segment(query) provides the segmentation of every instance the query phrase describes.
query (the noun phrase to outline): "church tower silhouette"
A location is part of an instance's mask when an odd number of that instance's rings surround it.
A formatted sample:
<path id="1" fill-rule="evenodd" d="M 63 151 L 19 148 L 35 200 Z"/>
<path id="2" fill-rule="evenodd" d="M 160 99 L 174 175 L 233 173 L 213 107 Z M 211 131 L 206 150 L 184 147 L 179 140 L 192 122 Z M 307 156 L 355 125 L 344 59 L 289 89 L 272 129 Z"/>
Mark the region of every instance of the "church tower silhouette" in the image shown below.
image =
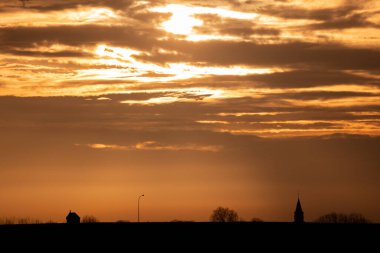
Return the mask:
<path id="1" fill-rule="evenodd" d="M 301 205 L 299 198 L 298 196 L 298 199 L 296 207 L 294 214 L 294 222 L 297 223 L 304 223 L 304 215 Z"/>

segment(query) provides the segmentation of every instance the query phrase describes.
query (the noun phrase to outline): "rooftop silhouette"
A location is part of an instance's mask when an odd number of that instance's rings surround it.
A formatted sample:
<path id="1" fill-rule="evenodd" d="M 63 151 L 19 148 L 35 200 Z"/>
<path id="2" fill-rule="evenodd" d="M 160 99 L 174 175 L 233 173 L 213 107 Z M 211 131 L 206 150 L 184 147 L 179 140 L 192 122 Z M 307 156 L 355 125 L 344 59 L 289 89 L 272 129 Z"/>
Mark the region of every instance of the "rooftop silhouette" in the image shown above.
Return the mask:
<path id="1" fill-rule="evenodd" d="M 69 213 L 66 217 L 67 224 L 79 224 L 80 222 L 80 217 L 77 213 L 73 212 L 71 212 L 71 209 Z"/>

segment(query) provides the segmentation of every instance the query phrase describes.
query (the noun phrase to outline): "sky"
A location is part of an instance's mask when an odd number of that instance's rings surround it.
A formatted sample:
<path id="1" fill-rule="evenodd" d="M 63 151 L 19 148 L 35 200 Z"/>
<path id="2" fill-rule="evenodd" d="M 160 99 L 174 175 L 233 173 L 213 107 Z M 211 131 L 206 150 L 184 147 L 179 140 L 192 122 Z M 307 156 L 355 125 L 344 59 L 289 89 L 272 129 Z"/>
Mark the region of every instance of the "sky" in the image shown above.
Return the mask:
<path id="1" fill-rule="evenodd" d="M 138 195 L 145 194 L 140 200 L 140 221 L 163 221 L 180 220 L 207 221 L 213 210 L 220 206 L 235 210 L 244 221 L 259 218 L 266 221 L 292 221 L 299 193 L 306 221 L 312 221 L 329 212 L 360 213 L 375 222 L 380 222 L 380 65 L 380 2 L 376 0 L 219 0 L 212 1 L 178 0 L 141 1 L 137 0 L 28 0 L 0 0 L 0 217 L 25 217 L 63 222 L 70 209 L 81 216 L 93 215 L 102 221 L 137 220 Z"/>

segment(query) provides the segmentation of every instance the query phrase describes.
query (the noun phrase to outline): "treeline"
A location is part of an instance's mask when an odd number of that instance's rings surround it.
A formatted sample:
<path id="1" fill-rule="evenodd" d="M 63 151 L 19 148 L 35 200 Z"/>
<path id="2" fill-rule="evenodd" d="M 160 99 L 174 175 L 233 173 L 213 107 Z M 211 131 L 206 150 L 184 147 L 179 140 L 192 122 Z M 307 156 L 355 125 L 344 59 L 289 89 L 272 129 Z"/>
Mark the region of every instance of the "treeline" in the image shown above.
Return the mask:
<path id="1" fill-rule="evenodd" d="M 364 224 L 373 223 L 368 219 L 362 214 L 360 213 L 352 213 L 348 214 L 332 212 L 321 216 L 313 222 L 320 223 L 330 223 L 353 224 Z M 241 219 L 236 211 L 225 207 L 217 207 L 212 213 L 210 217 L 210 222 L 240 222 L 245 220 Z M 250 222 L 262 222 L 262 220 L 258 218 L 252 218 Z"/>
<path id="2" fill-rule="evenodd" d="M 27 217 L 0 217 L 0 225 L 11 225 L 18 224 L 22 225 L 27 224 L 51 224 L 60 223 L 52 220 L 44 221 L 38 219 L 34 219 Z M 98 218 L 92 215 L 86 215 L 81 219 L 81 223 L 94 223 L 99 222 Z"/>
<path id="3" fill-rule="evenodd" d="M 27 217 L 20 218 L 14 217 L 3 217 L 1 218 L 0 219 L 0 224 L 3 225 L 23 224 L 38 224 L 51 223 L 55 223 L 52 221 L 44 222 L 38 219 L 34 219 Z"/>
<path id="4" fill-rule="evenodd" d="M 361 213 L 352 213 L 348 214 L 332 212 L 321 216 L 313 221 L 319 223 L 330 223 L 353 224 L 367 224 L 372 222 L 368 219 Z M 219 207 L 212 211 L 210 218 L 210 222 L 242 222 L 246 221 L 240 217 L 236 211 L 225 207 Z M 59 223 L 52 220 L 42 221 L 38 219 L 34 219 L 27 217 L 20 218 L 14 217 L 0 217 L 0 225 L 27 224 L 50 224 Z M 92 215 L 84 215 L 81 219 L 80 223 L 95 223 L 100 222 L 99 219 Z M 249 221 L 254 222 L 264 222 L 259 218 L 253 218 Z M 174 220 L 171 222 L 182 222 L 179 220 Z M 127 222 L 125 221 L 118 221 L 121 222 Z"/>
<path id="5" fill-rule="evenodd" d="M 320 217 L 316 220 L 316 222 L 321 223 L 336 223 L 355 224 L 364 224 L 371 223 L 371 221 L 359 213 L 353 213 L 349 214 L 339 213 L 332 212 L 332 213 L 327 214 Z"/>

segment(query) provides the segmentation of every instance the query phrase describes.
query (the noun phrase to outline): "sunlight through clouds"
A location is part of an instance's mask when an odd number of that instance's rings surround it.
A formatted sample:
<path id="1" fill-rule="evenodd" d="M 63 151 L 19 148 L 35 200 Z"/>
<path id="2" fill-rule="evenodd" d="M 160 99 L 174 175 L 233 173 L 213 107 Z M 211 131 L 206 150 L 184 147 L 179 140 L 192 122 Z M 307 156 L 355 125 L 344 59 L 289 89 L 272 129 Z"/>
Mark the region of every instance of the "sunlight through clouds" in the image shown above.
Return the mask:
<path id="1" fill-rule="evenodd" d="M 134 56 L 141 54 L 139 51 L 128 49 L 112 47 L 104 45 L 99 45 L 95 52 L 101 58 L 97 61 L 106 65 L 110 65 L 110 69 L 86 69 L 78 71 L 78 77 L 82 79 L 92 78 L 109 79 L 126 79 L 143 82 L 164 82 L 194 78 L 199 78 L 203 76 L 214 75 L 234 75 L 241 76 L 255 74 L 269 74 L 279 70 L 268 68 L 250 68 L 243 66 L 219 67 L 195 66 L 184 63 L 169 63 L 164 66 L 155 65 L 142 62 L 135 59 Z M 150 72 L 165 75 L 161 77 L 157 76 L 153 77 L 148 77 L 143 74 L 152 73 Z M 120 66 L 122 68 L 112 68 L 116 65 Z"/>
<path id="2" fill-rule="evenodd" d="M 112 10 L 104 8 L 96 8 L 94 9 L 82 10 L 78 11 L 74 11 L 70 13 L 67 13 L 67 15 L 65 18 L 74 22 L 88 23 L 92 23 L 103 20 L 111 20 L 119 17 L 112 11 Z"/>
<path id="3" fill-rule="evenodd" d="M 162 23 L 162 27 L 167 31 L 176 34 L 187 35 L 191 33 L 194 26 L 200 26 L 204 23 L 200 20 L 192 17 L 186 12 L 180 10 L 182 9 L 180 9 L 174 12 L 173 11 L 172 17 L 167 21 Z"/>
<path id="4" fill-rule="evenodd" d="M 172 15 L 169 20 L 166 21 L 161 24 L 162 28 L 171 33 L 182 35 L 186 35 L 188 40 L 195 41 L 207 40 L 214 39 L 234 39 L 233 36 L 202 35 L 193 32 L 193 27 L 199 26 L 203 26 L 203 21 L 200 19 L 194 17 L 194 15 L 201 14 L 214 14 L 223 17 L 227 18 L 242 19 L 254 19 L 259 15 L 255 13 L 248 13 L 240 12 L 218 8 L 201 7 L 197 7 L 182 5 L 174 4 L 170 4 L 165 6 L 151 8 L 150 10 L 154 12 L 165 13 L 171 13 Z"/>
<path id="5" fill-rule="evenodd" d="M 150 98 L 146 100 L 124 100 L 119 103 L 125 104 L 136 105 L 145 105 L 152 106 L 162 104 L 168 104 L 178 102 L 195 102 L 201 100 L 205 102 L 213 102 L 222 99 L 227 98 L 230 96 L 227 92 L 220 90 L 216 90 L 200 88 L 193 88 L 189 89 L 183 88 L 185 89 L 167 89 L 161 90 L 163 89 L 151 90 L 140 90 L 133 93 L 151 93 L 152 95 L 155 93 L 168 93 L 172 96 L 165 96 Z M 129 94 L 134 94 L 130 92 Z"/>
<path id="6" fill-rule="evenodd" d="M 222 150 L 223 146 L 203 145 L 195 144 L 173 145 L 169 145 L 161 144 L 155 141 L 146 141 L 140 142 L 134 145 L 126 146 L 111 144 L 76 144 L 76 146 L 82 146 L 100 150 L 128 151 L 144 151 L 142 150 L 151 151 L 185 151 L 208 152 L 218 152 Z"/>
<path id="7" fill-rule="evenodd" d="M 274 128 L 279 136 L 276 120 L 280 126 L 296 136 L 303 132 L 296 128 L 308 128 L 306 132 L 312 134 L 310 127 L 314 124 L 302 124 L 307 119 L 323 111 L 332 113 L 331 126 L 321 119 L 318 124 L 333 132 L 348 131 L 347 125 L 337 124 L 336 119 L 350 117 L 354 120 L 372 120 L 378 118 L 379 95 L 378 50 L 378 4 L 374 1 L 347 4 L 347 1 L 267 1 L 251 3 L 239 1 L 229 2 L 165 1 L 161 2 L 141 1 L 83 1 L 80 5 L 73 1 L 59 1 L 54 4 L 46 1 L 34 1 L 28 4 L 28 8 L 10 8 L 10 4 L 0 4 L 2 16 L 0 23 L 0 94 L 13 96 L 80 96 L 91 101 L 95 101 L 129 107 L 144 107 L 148 111 L 164 105 L 168 107 L 177 105 L 199 107 L 205 111 L 205 115 L 193 116 L 194 127 L 203 127 L 211 131 L 219 131 L 218 124 L 231 127 L 234 132 L 245 129 L 247 125 L 258 128 L 249 131 L 265 131 L 260 127 Z M 378 125 L 376 121 L 369 121 L 361 126 L 372 133 Z M 113 95 L 124 96 L 114 100 Z"/>

